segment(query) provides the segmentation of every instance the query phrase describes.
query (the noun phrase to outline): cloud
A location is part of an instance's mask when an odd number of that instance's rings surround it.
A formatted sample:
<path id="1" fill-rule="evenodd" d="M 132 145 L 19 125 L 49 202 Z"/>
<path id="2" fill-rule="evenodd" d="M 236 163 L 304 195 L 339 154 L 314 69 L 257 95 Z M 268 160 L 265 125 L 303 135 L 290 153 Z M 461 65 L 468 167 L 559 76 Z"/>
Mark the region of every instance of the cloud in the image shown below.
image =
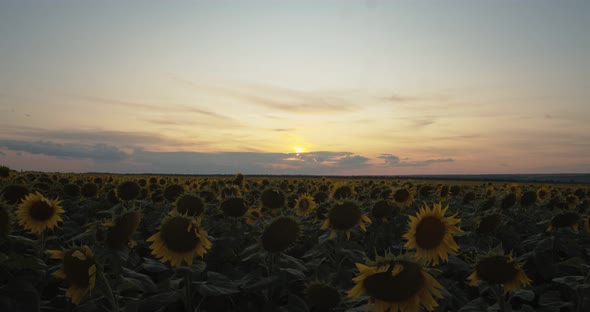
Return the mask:
<path id="1" fill-rule="evenodd" d="M 0 140 L 0 148 L 15 152 L 21 152 L 37 155 L 43 155 L 55 157 L 59 159 L 69 159 L 92 160 L 101 164 L 92 168 L 107 172 L 128 173 L 175 173 L 198 174 L 225 174 L 239 172 L 250 174 L 309 174 L 314 175 L 337 174 L 351 170 L 364 169 L 383 166 L 383 164 L 371 164 L 370 158 L 347 151 L 322 151 L 298 153 L 234 152 L 201 152 L 179 151 L 167 152 L 151 151 L 138 147 L 130 149 L 124 149 L 115 145 L 103 144 L 57 143 L 49 141 L 32 141 Z M 402 162 L 398 156 L 383 153 L 379 158 L 384 160 L 389 167 L 402 166 L 425 166 L 439 162 L 453 161 L 449 159 L 436 159 L 412 162 Z"/>
<path id="2" fill-rule="evenodd" d="M 164 113 L 183 113 L 181 114 L 193 113 L 228 121 L 235 121 L 233 118 L 211 111 L 199 108 L 192 105 L 184 105 L 174 104 L 172 105 L 164 103 L 161 106 L 130 101 L 89 95 L 65 95 L 75 99 L 82 100 L 94 103 L 99 103 L 103 105 L 112 105 L 140 109 L 144 111 L 150 111 Z"/>
<path id="3" fill-rule="evenodd" d="M 432 164 L 450 162 L 454 162 L 454 159 L 450 158 L 440 159 L 431 159 L 416 161 L 402 161 L 399 156 L 391 154 L 381 154 L 378 158 L 383 160 L 382 166 L 395 167 L 421 167 L 428 166 Z"/>
<path id="4" fill-rule="evenodd" d="M 62 144 L 46 141 L 29 142 L 10 140 L 0 140 L 0 147 L 14 151 L 25 152 L 38 155 L 45 155 L 68 159 L 92 159 L 96 161 L 120 161 L 129 157 L 125 152 L 118 148 L 110 145 L 100 143 L 91 145 L 85 144 L 80 144 L 66 143 Z"/>
<path id="5" fill-rule="evenodd" d="M 264 107 L 272 110 L 298 114 L 333 114 L 356 111 L 360 109 L 360 107 L 336 96 L 322 94 L 267 85 L 239 84 L 233 87 L 208 84 L 199 84 L 186 79 L 176 77 L 174 80 L 186 86 L 216 94 L 220 96 L 240 101 L 245 104 L 252 104 Z"/>

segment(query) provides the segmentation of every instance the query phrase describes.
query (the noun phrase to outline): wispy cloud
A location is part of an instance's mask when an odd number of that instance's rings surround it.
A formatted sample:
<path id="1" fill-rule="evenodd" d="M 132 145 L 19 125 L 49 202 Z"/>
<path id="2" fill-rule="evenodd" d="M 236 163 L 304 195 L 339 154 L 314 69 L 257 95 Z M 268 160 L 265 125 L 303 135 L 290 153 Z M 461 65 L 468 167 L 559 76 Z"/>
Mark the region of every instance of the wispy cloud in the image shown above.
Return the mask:
<path id="1" fill-rule="evenodd" d="M 428 165 L 439 163 L 454 162 L 454 159 L 450 158 L 438 159 L 430 159 L 415 161 L 402 161 L 400 157 L 392 154 L 381 154 L 378 158 L 383 160 L 383 163 L 380 165 L 391 167 L 419 167 L 430 166 Z"/>
<path id="2" fill-rule="evenodd" d="M 238 84 L 228 85 L 201 84 L 185 79 L 177 77 L 173 79 L 183 85 L 223 97 L 239 101 L 240 103 L 260 106 L 272 110 L 298 114 L 333 114 L 358 111 L 361 107 L 346 100 L 330 94 L 322 94 L 266 85 Z"/>
<path id="3" fill-rule="evenodd" d="M 0 147 L 15 151 L 26 152 L 32 154 L 54 156 L 59 158 L 72 159 L 91 159 L 97 161 L 120 161 L 128 158 L 128 156 L 125 152 L 118 148 L 107 144 L 80 144 L 66 143 L 62 144 L 46 141 L 29 142 L 10 140 L 0 140 Z"/>

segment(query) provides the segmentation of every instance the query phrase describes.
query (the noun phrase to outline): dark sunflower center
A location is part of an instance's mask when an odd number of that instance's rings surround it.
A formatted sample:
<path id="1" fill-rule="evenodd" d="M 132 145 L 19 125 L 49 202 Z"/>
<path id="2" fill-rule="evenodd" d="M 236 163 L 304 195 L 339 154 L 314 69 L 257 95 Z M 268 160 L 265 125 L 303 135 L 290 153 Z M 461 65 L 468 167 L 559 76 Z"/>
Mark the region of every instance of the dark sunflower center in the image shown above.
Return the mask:
<path id="1" fill-rule="evenodd" d="M 182 253 L 192 251 L 199 244 L 199 239 L 193 229 L 187 230 L 191 222 L 190 220 L 182 217 L 172 217 L 163 224 L 160 230 L 160 235 L 162 240 L 168 249 L 172 251 Z"/>
<path id="2" fill-rule="evenodd" d="M 65 253 L 63 267 L 64 272 L 66 276 L 66 280 L 70 285 L 81 288 L 85 288 L 89 286 L 90 277 L 88 272 L 90 267 L 95 264 L 95 263 L 93 258 L 86 258 L 85 260 L 81 260 L 77 257 L 71 255 L 76 251 L 84 255 L 84 251 L 81 249 L 75 249 Z"/>
<path id="3" fill-rule="evenodd" d="M 248 209 L 243 199 L 238 197 L 231 197 L 222 202 L 221 207 L 222 210 L 225 215 L 231 217 L 237 217 L 235 218 L 241 217 L 246 213 Z"/>
<path id="4" fill-rule="evenodd" d="M 330 222 L 332 229 L 339 230 L 348 230 L 358 224 L 362 216 L 362 212 L 356 203 L 348 201 L 337 204 L 330 210 L 329 215 Z"/>
<path id="5" fill-rule="evenodd" d="M 539 198 L 543 199 L 547 197 L 548 194 L 547 191 L 544 190 L 540 190 L 538 194 Z"/>
<path id="6" fill-rule="evenodd" d="M 439 219 L 435 217 L 426 217 L 421 220 L 417 226 L 416 231 L 416 242 L 419 247 L 426 249 L 433 249 L 439 246 L 443 239 L 446 233 L 446 228 L 444 223 Z"/>
<path id="7" fill-rule="evenodd" d="M 401 190 L 397 190 L 394 194 L 394 198 L 396 202 L 404 202 L 408 200 L 410 196 L 410 192 L 408 190 L 404 189 L 399 189 Z"/>
<path id="8" fill-rule="evenodd" d="M 177 211 L 183 214 L 187 214 L 191 216 L 199 216 L 203 213 L 204 209 L 204 204 L 201 198 L 190 194 L 185 194 L 178 198 L 176 205 L 177 205 Z"/>
<path id="9" fill-rule="evenodd" d="M 46 201 L 42 200 L 38 200 L 38 201 L 33 202 L 30 209 L 30 217 L 37 221 L 45 221 L 50 219 L 54 214 L 54 210 Z"/>
<path id="10" fill-rule="evenodd" d="M 314 284 L 309 286 L 306 290 L 307 300 L 310 305 L 315 308 L 319 311 L 327 311 L 339 305 L 340 301 L 340 295 L 337 289 L 327 285 L 318 284 Z"/>
<path id="11" fill-rule="evenodd" d="M 310 205 L 309 204 L 308 200 L 306 199 L 302 199 L 299 203 L 299 210 L 303 211 L 303 212 L 307 211 Z"/>
<path id="12" fill-rule="evenodd" d="M 296 221 L 288 217 L 280 217 L 272 222 L 264 231 L 261 236 L 261 242 L 264 249 L 270 252 L 280 252 L 286 249 L 298 239 L 300 232 L 300 227 Z"/>
<path id="13" fill-rule="evenodd" d="M 504 256 L 490 256 L 492 257 L 485 258 L 479 261 L 476 266 L 476 272 L 479 278 L 489 283 L 496 284 L 500 284 L 505 283 L 512 280 L 517 276 L 518 270 L 513 263 L 509 262 L 508 257 Z"/>
<path id="14" fill-rule="evenodd" d="M 377 273 L 367 277 L 364 281 L 364 285 L 367 292 L 373 298 L 389 302 L 398 302 L 406 300 L 414 296 L 423 286 L 425 281 L 424 280 L 420 266 L 416 264 L 408 262 L 400 262 L 404 267 L 403 271 L 394 276 L 391 273 L 394 264 L 393 262 L 388 272 Z"/>

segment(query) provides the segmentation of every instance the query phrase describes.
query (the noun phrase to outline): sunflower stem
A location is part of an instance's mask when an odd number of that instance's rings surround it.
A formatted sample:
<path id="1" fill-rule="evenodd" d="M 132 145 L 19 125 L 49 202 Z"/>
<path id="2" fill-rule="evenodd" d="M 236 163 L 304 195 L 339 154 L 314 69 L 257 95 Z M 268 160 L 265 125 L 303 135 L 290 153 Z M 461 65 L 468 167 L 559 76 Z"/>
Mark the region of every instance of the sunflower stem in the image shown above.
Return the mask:
<path id="1" fill-rule="evenodd" d="M 45 231 L 44 231 L 39 234 L 39 241 L 38 256 L 39 258 L 43 257 L 46 244 L 46 238 Z"/>
<path id="2" fill-rule="evenodd" d="M 184 288 L 185 294 L 184 292 L 185 298 L 184 297 L 185 310 L 188 312 L 193 312 L 194 310 L 192 304 L 193 306 L 192 295 L 192 270 L 186 270 L 184 277 L 185 289 Z"/>
<path id="3" fill-rule="evenodd" d="M 105 288 L 107 293 L 106 295 L 112 308 L 112 311 L 119 311 L 119 308 L 117 299 L 110 284 L 108 279 L 101 268 L 97 271 L 97 273 L 101 281 Z"/>
<path id="4" fill-rule="evenodd" d="M 496 292 L 498 304 L 501 312 L 511 312 L 512 310 L 510 305 L 506 302 L 505 297 L 503 290 L 503 286 L 501 285 L 497 285 L 496 288 Z"/>

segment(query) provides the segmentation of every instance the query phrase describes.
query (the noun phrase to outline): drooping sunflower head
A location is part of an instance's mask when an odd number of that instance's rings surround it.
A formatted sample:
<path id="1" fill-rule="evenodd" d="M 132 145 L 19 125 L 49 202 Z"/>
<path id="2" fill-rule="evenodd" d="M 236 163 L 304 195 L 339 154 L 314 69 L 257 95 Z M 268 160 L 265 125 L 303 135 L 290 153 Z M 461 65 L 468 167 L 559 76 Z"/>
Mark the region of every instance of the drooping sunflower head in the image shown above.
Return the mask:
<path id="1" fill-rule="evenodd" d="M 127 201 L 133 200 L 140 196 L 141 189 L 139 185 L 139 184 L 134 181 L 125 181 L 120 183 L 117 187 L 116 192 L 117 196 L 120 200 Z"/>
<path id="2" fill-rule="evenodd" d="M 0 199 L 11 205 L 17 204 L 21 202 L 21 200 L 25 198 L 25 196 L 29 194 L 29 190 L 25 185 L 19 184 L 10 184 L 5 186 L 4 186 L 1 192 L 2 198 Z"/>
<path id="3" fill-rule="evenodd" d="M 274 210 L 282 209 L 286 201 L 283 192 L 277 189 L 273 188 L 268 188 L 262 192 L 261 197 L 261 204 L 263 209 Z"/>
<path id="4" fill-rule="evenodd" d="M 528 191 L 523 192 L 520 199 L 520 205 L 524 207 L 528 207 L 534 205 L 537 201 L 537 192 L 536 192 L 532 190 L 528 190 Z"/>
<path id="5" fill-rule="evenodd" d="M 507 209 L 511 208 L 516 204 L 517 200 L 517 195 L 515 192 L 511 192 L 507 194 L 501 199 L 500 207 L 503 209 Z"/>
<path id="6" fill-rule="evenodd" d="M 61 259 L 63 262 L 62 268 L 52 274 L 54 276 L 67 282 L 70 286 L 66 291 L 66 297 L 70 297 L 74 304 L 79 304 L 83 298 L 90 293 L 95 287 L 97 268 L 93 254 L 91 250 L 88 246 L 84 245 L 80 247 L 74 247 L 65 251 L 57 250 L 49 250 L 47 251 L 52 259 Z"/>
<path id="7" fill-rule="evenodd" d="M 577 212 L 567 211 L 558 214 L 553 217 L 547 229 L 548 232 L 551 232 L 558 228 L 570 227 L 577 232 L 579 228 L 579 221 L 581 220 L 581 216 Z"/>
<path id="8" fill-rule="evenodd" d="M 95 198 L 98 196 L 98 192 L 99 188 L 97 184 L 93 183 L 84 183 L 80 189 L 81 195 L 87 198 Z"/>
<path id="9" fill-rule="evenodd" d="M 298 221 L 292 217 L 284 216 L 280 216 L 271 221 L 271 223 L 266 226 L 260 238 L 261 245 L 267 252 L 276 253 L 284 251 L 293 245 L 301 235 L 301 227 Z"/>
<path id="10" fill-rule="evenodd" d="M 356 263 L 356 266 L 359 271 L 353 280 L 356 284 L 348 293 L 348 297 L 355 298 L 365 295 L 370 297 L 368 304 L 374 303 L 373 311 L 379 312 L 398 311 L 419 311 L 420 305 L 429 311 L 434 310 L 438 305 L 435 298 L 442 298 L 440 291 L 443 287 L 437 280 L 424 270 L 421 264 L 413 260 L 407 256 L 400 256 L 396 257 L 386 257 L 377 262 L 370 262 L 367 264 Z"/>
<path id="11" fill-rule="evenodd" d="M 0 201 L 0 237 L 1 239 L 5 238 L 9 235 L 12 230 L 12 226 L 13 218 L 11 213 L 7 205 Z"/>
<path id="12" fill-rule="evenodd" d="M 341 182 L 334 185 L 330 194 L 330 197 L 335 200 L 352 199 L 356 194 L 353 188 L 348 183 L 344 182 Z"/>
<path id="13" fill-rule="evenodd" d="M 61 201 L 57 200 L 47 200 L 42 194 L 37 192 L 38 193 L 32 193 L 26 196 L 18 207 L 16 213 L 19 225 L 35 234 L 39 234 L 48 229 L 53 229 L 58 226 L 58 222 L 63 221 L 60 214 L 65 213 L 61 206 Z"/>
<path id="14" fill-rule="evenodd" d="M 239 197 L 229 197 L 224 200 L 221 204 L 221 209 L 226 217 L 235 218 L 241 218 L 245 215 L 248 210 L 248 207 L 246 203 L 243 198 Z"/>
<path id="15" fill-rule="evenodd" d="M 207 232 L 201 228 L 197 220 L 191 217 L 185 215 L 181 215 L 176 212 L 172 212 L 162 220 L 159 231 L 146 240 L 153 243 L 149 247 L 152 249 L 152 254 L 163 262 L 169 261 L 172 267 L 179 267 L 184 263 L 191 265 L 195 256 L 201 257 L 210 249 L 212 245 L 208 238 Z"/>
<path id="16" fill-rule="evenodd" d="M 165 187 L 163 193 L 164 198 L 169 202 L 173 203 L 174 202 L 183 194 L 185 193 L 185 190 L 183 186 L 179 184 L 170 184 Z"/>
<path id="17" fill-rule="evenodd" d="M 343 200 L 335 203 L 329 211 L 326 219 L 321 228 L 322 229 L 331 229 L 330 238 L 335 238 L 338 232 L 345 232 L 348 240 L 350 237 L 350 230 L 354 228 L 357 224 L 363 231 L 366 231 L 365 223 L 369 223 L 372 221 L 365 215 L 364 215 L 359 204 L 355 201 L 347 200 Z"/>
<path id="18" fill-rule="evenodd" d="M 141 219 L 141 214 L 139 210 L 132 210 L 122 214 L 122 215 L 115 219 L 115 220 L 109 228 L 107 233 L 105 242 L 108 247 L 114 249 L 121 249 L 125 247 L 133 246 L 132 237 L 139 226 Z"/>
<path id="19" fill-rule="evenodd" d="M 501 224 L 502 220 L 502 215 L 498 212 L 492 212 L 484 215 L 479 218 L 478 223 L 476 230 L 477 233 L 482 234 L 488 234 L 492 232 L 498 228 Z"/>
<path id="20" fill-rule="evenodd" d="M 306 193 L 306 194 L 301 195 L 297 200 L 294 208 L 295 212 L 298 216 L 306 216 L 310 214 L 317 206 L 312 196 Z"/>
<path id="21" fill-rule="evenodd" d="M 305 294 L 306 300 L 309 306 L 314 311 L 330 311 L 335 308 L 340 304 L 341 298 L 340 292 L 335 288 L 325 283 L 319 282 L 313 282 L 305 286 Z"/>
<path id="22" fill-rule="evenodd" d="M 393 191 L 393 199 L 397 205 L 401 208 L 403 208 L 409 206 L 413 203 L 416 192 L 415 188 L 411 187 L 399 187 Z"/>
<path id="23" fill-rule="evenodd" d="M 438 189 L 438 196 L 441 201 L 442 201 L 446 200 L 449 196 L 450 190 L 449 191 L 449 186 L 445 184 L 441 185 L 440 185 Z"/>
<path id="24" fill-rule="evenodd" d="M 395 211 L 400 209 L 396 207 L 395 207 L 393 203 L 392 202 L 388 200 L 382 199 L 374 203 L 371 212 L 372 217 L 376 220 L 380 220 L 384 222 L 387 222 L 387 218 L 393 216 Z"/>
<path id="25" fill-rule="evenodd" d="M 237 185 L 228 185 L 224 187 L 223 187 L 220 192 L 221 198 L 224 199 L 231 197 L 238 197 L 242 196 L 242 194 L 239 186 Z"/>
<path id="26" fill-rule="evenodd" d="M 456 254 L 459 248 L 453 237 L 453 233 L 459 233 L 463 232 L 457 225 L 461 220 L 455 216 L 445 216 L 448 206 L 444 208 L 439 203 L 430 208 L 425 204 L 416 216 L 409 216 L 409 222 L 410 230 L 402 236 L 408 240 L 403 247 L 416 249 L 416 258 L 435 265 L 439 265 L 439 259 L 447 263 L 449 254 Z"/>
<path id="27" fill-rule="evenodd" d="M 3 165 L 0 165 L 0 178 L 8 178 L 10 175 L 10 169 L 7 167 Z"/>
<path id="28" fill-rule="evenodd" d="M 205 206 L 203 201 L 200 197 L 195 194 L 187 193 L 180 196 L 176 201 L 175 205 L 177 210 L 180 214 L 184 214 L 195 217 L 199 217 L 203 214 Z"/>
<path id="29" fill-rule="evenodd" d="M 530 285 L 531 281 L 522 268 L 522 264 L 512 257 L 512 253 L 505 255 L 503 251 L 497 248 L 485 255 L 479 257 L 475 265 L 473 273 L 468 278 L 471 286 L 476 286 L 478 281 L 482 280 L 490 284 L 503 285 L 505 294 L 515 289 L 522 288 Z"/>

